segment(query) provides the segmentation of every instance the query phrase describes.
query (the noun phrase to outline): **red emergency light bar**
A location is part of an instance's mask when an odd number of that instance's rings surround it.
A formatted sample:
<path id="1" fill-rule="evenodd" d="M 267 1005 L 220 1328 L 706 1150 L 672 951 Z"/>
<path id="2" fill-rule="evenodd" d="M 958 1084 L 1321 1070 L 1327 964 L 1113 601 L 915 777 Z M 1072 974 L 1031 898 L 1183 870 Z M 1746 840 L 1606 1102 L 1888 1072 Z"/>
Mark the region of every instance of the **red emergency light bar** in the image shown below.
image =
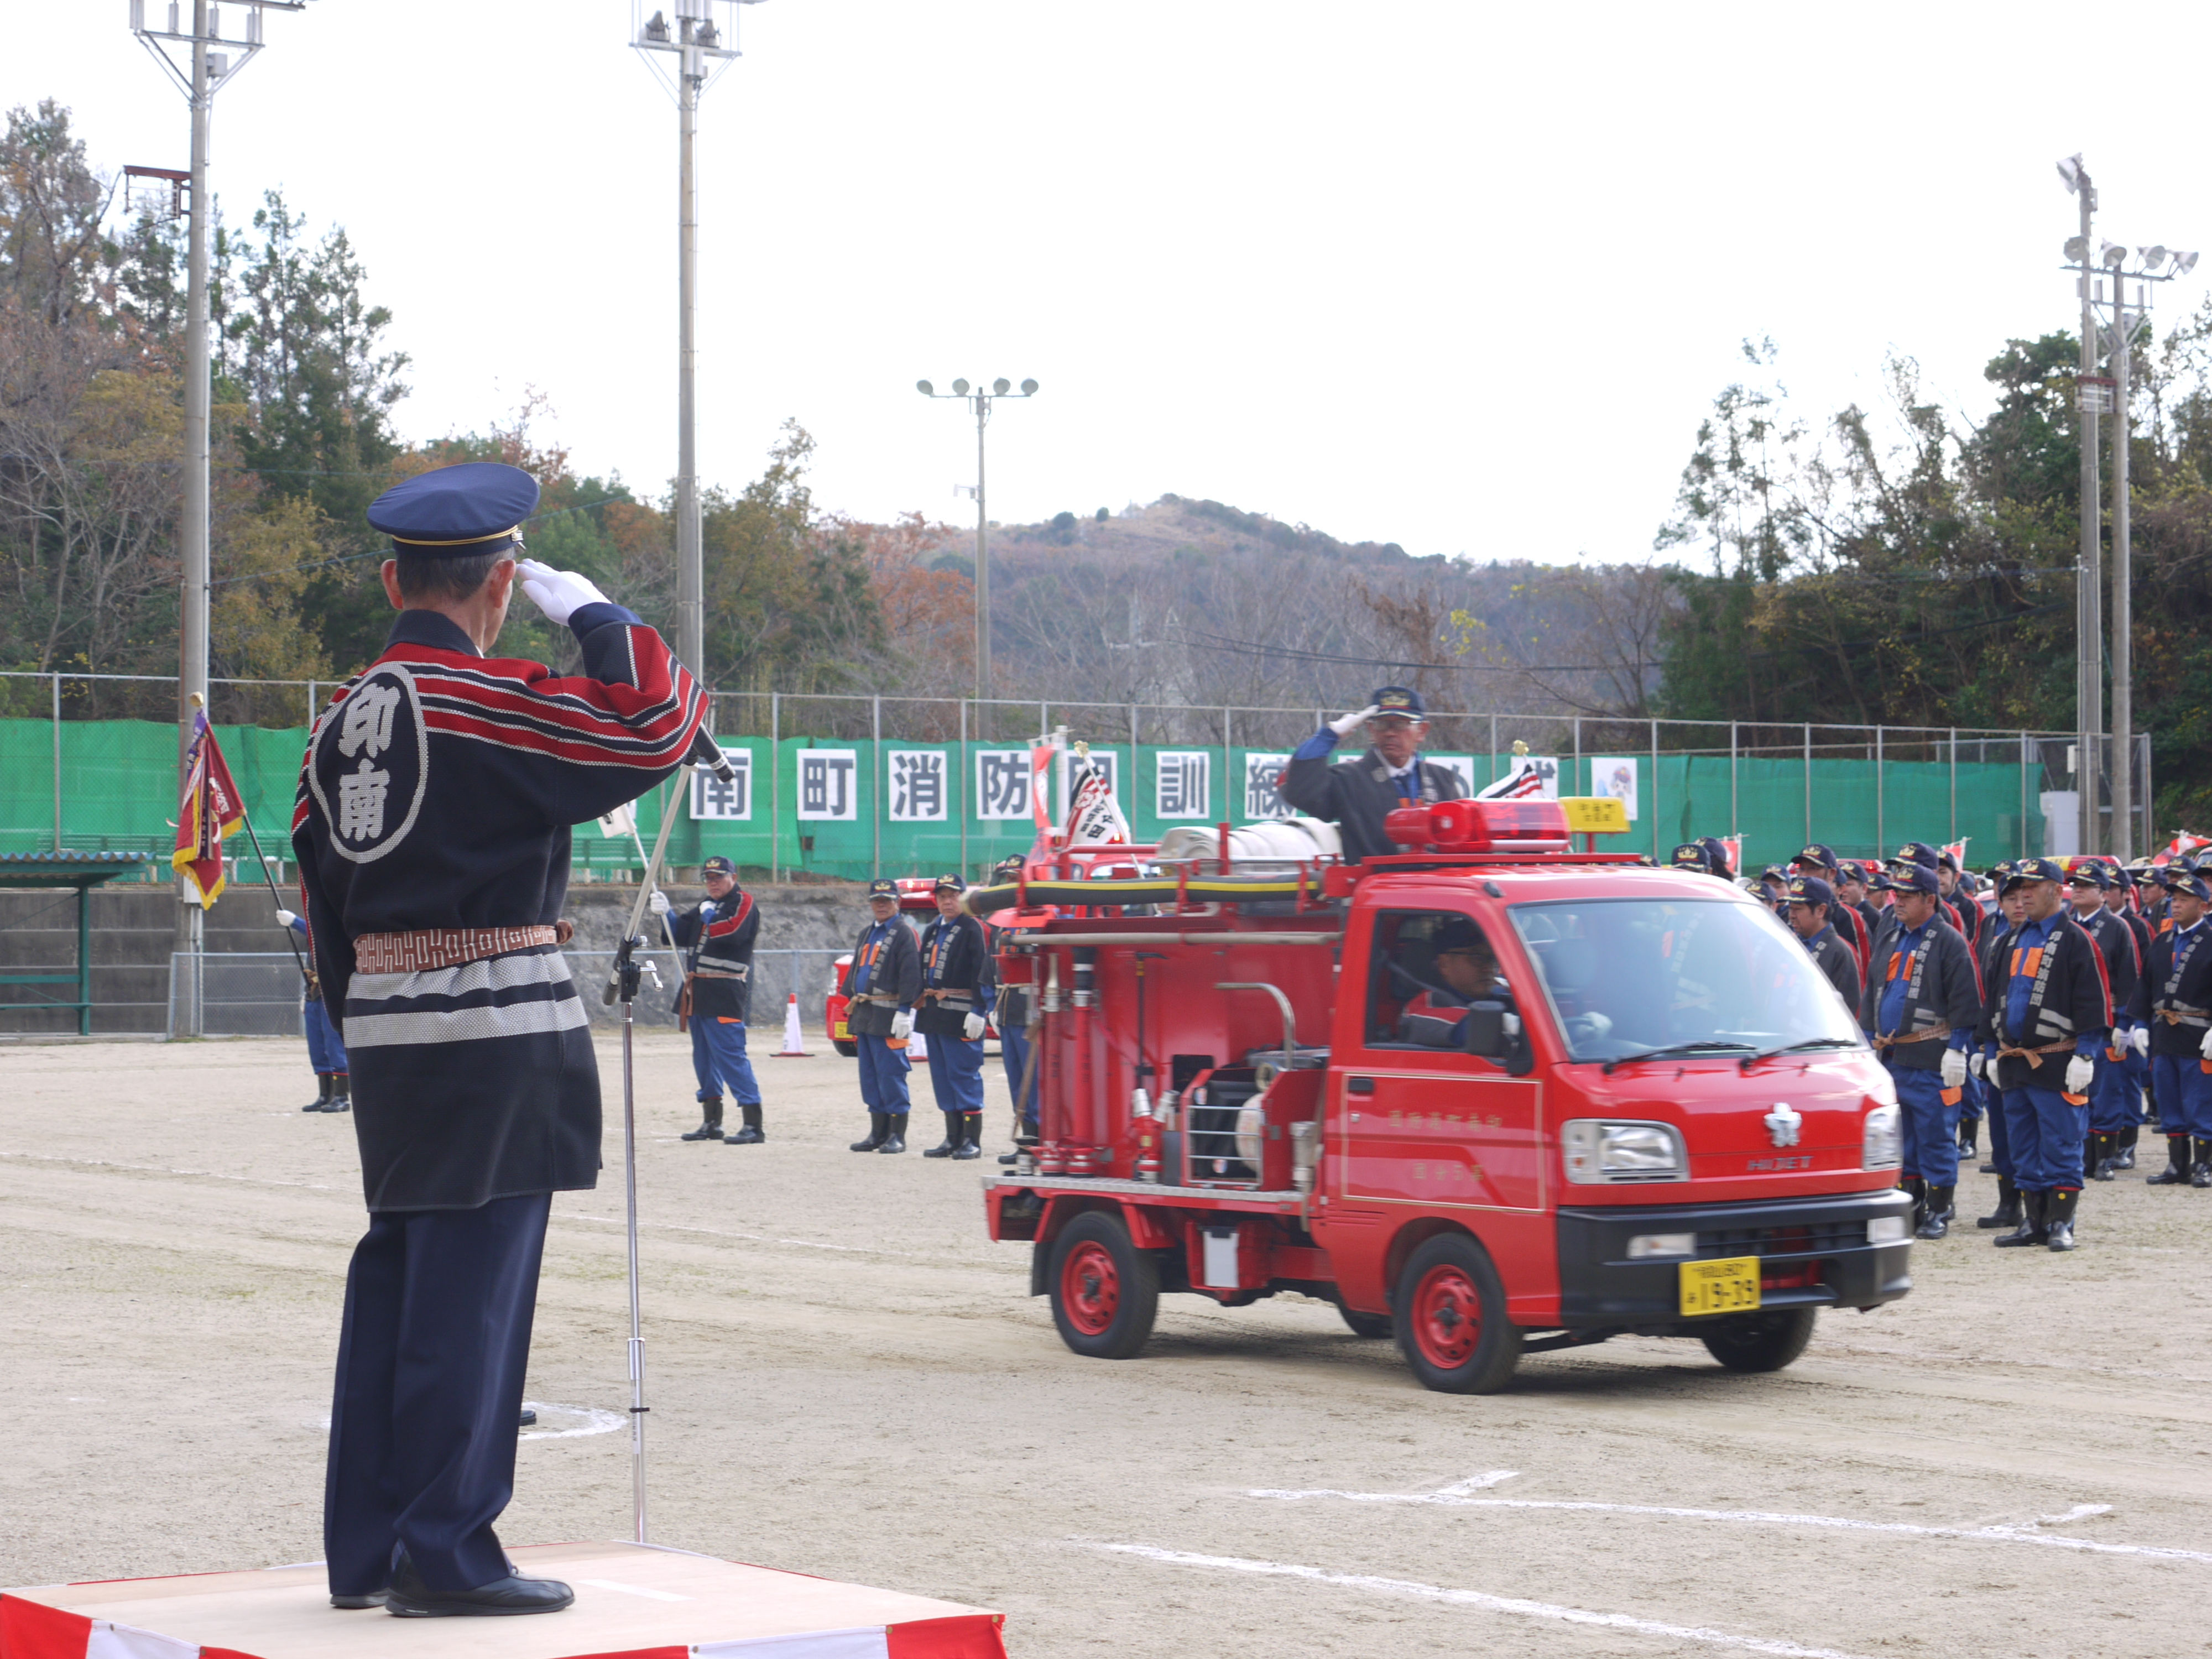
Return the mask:
<path id="1" fill-rule="evenodd" d="M 1558 801 L 1538 799 L 1461 799 L 1400 807 L 1387 815 L 1384 829 L 1390 840 L 1401 846 L 1446 853 L 1537 853 L 1569 851 L 1571 843 L 1564 808 Z"/>

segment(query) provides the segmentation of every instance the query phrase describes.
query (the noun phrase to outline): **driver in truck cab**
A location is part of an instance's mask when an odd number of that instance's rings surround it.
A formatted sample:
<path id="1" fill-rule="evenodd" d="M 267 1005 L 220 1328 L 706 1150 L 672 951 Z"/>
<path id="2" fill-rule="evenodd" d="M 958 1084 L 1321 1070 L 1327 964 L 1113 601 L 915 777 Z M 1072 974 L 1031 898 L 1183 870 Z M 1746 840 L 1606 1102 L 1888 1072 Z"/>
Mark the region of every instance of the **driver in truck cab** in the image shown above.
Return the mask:
<path id="1" fill-rule="evenodd" d="M 1468 1006 L 1479 1000 L 1501 1003 L 1511 1010 L 1511 993 L 1499 975 L 1494 952 L 1477 922 L 1462 915 L 1444 919 L 1429 940 L 1432 975 L 1420 972 L 1418 942 L 1402 938 L 1398 946 L 1397 976 L 1423 987 L 1402 1008 L 1397 1024 L 1397 1036 L 1404 1042 L 1435 1048 L 1454 1048 L 1462 1044 Z M 1442 988 L 1430 981 L 1432 978 L 1443 980 Z"/>

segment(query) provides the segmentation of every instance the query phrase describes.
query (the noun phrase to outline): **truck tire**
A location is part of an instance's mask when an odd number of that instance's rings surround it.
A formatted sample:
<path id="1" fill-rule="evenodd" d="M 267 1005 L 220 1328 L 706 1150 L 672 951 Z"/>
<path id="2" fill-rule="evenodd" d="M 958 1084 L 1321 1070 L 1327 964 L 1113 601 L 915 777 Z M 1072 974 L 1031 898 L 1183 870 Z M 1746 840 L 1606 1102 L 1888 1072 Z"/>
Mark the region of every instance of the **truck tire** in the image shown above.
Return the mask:
<path id="1" fill-rule="evenodd" d="M 1346 1326 L 1355 1336 L 1364 1339 L 1381 1339 L 1395 1335 L 1395 1323 L 1393 1316 L 1360 1311 L 1349 1307 L 1339 1297 L 1334 1303 Z"/>
<path id="2" fill-rule="evenodd" d="M 1731 1370 L 1742 1373 L 1771 1372 L 1789 1365 L 1803 1352 L 1814 1329 L 1816 1309 L 1808 1307 L 1732 1316 L 1698 1334 L 1715 1359 Z"/>
<path id="3" fill-rule="evenodd" d="M 1133 1357 L 1150 1338 L 1157 1314 L 1159 1289 L 1158 1267 L 1152 1254 L 1136 1249 L 1123 1223 L 1117 1215 L 1091 1210 L 1074 1217 L 1053 1243 L 1047 1278 L 1055 1327 L 1068 1349 L 1085 1357 L 1118 1359 Z"/>
<path id="4" fill-rule="evenodd" d="M 1427 1388 L 1443 1392 L 1489 1394 L 1502 1390 L 1509 1382 L 1521 1355 L 1522 1333 L 1507 1317 L 1503 1285 L 1488 1255 L 1478 1243 L 1463 1234 L 1449 1233 L 1432 1237 L 1416 1249 L 1401 1273 L 1394 1300 L 1395 1334 L 1401 1349 L 1418 1379 Z"/>
<path id="5" fill-rule="evenodd" d="M 848 1059 L 857 1059 L 857 1042 L 850 1041 L 841 1041 L 833 1039 L 833 1048 L 840 1056 Z"/>

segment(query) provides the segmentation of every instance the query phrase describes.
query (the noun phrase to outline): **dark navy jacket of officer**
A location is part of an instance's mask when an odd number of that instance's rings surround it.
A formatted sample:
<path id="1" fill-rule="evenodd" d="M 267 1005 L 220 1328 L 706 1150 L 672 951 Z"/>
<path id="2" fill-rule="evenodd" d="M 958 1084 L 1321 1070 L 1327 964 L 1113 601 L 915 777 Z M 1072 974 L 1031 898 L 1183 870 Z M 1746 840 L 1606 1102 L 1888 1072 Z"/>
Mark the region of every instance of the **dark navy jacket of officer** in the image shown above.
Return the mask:
<path id="1" fill-rule="evenodd" d="M 1836 933 L 1836 918 L 1845 911 L 1828 883 L 1816 877 L 1798 876 L 1790 881 L 1786 902 L 1788 923 L 1802 939 L 1815 963 L 1856 1015 L 1860 1003 L 1862 981 L 1856 953 Z"/>
<path id="2" fill-rule="evenodd" d="M 2112 885 L 2112 866 L 2095 858 L 2076 860 L 2066 881 L 2068 898 L 2074 920 L 2099 947 L 2113 1010 L 2112 1036 L 2109 1045 L 2093 1057 L 2095 1076 L 2091 1087 L 2088 1142 L 2084 1156 L 2084 1173 L 2090 1179 L 2111 1180 L 2123 1133 L 2130 1126 L 2129 1097 L 2132 1088 L 2124 1061 L 2133 1052 L 2131 1011 L 2143 969 L 2135 935 L 2121 917 L 2106 908 L 2105 896 Z"/>
<path id="3" fill-rule="evenodd" d="M 762 1095 L 745 1048 L 752 961 L 761 926 L 760 907 L 735 883 L 736 867 L 729 858 L 715 855 L 704 860 L 701 871 L 708 897 L 700 904 L 678 912 L 661 892 L 653 893 L 648 907 L 664 920 L 674 945 L 685 952 L 684 987 L 678 994 L 678 1012 L 688 1022 L 702 1123 L 679 1138 L 687 1141 L 724 1141 L 722 1089 L 726 1084 L 742 1115 L 743 1126 L 726 1139 L 732 1146 L 764 1143 Z"/>
<path id="4" fill-rule="evenodd" d="M 932 891 L 939 913 L 925 929 L 918 946 L 923 971 L 915 1028 L 927 1040 L 930 1079 L 936 1103 L 945 1121 L 945 1139 L 922 1156 L 966 1160 L 980 1158 L 983 1105 L 983 1042 L 995 969 L 981 922 L 961 908 L 966 884 L 954 873 L 939 877 Z"/>
<path id="5" fill-rule="evenodd" d="M 2136 1024 L 2148 1032 L 2146 1045 L 2161 1124 L 2168 1140 L 2169 1166 L 2148 1184 L 2212 1187 L 2212 1078 L 2204 1069 L 2212 1060 L 2212 925 L 2205 918 L 2212 905 L 2212 886 L 2202 874 L 2183 870 L 2165 876 L 2172 925 L 2153 939 L 2130 1009 Z"/>
<path id="6" fill-rule="evenodd" d="M 915 1025 L 914 1011 L 922 988 L 922 964 L 914 933 L 899 915 L 899 890 L 894 881 L 880 878 L 872 881 L 867 893 L 872 921 L 860 932 L 840 989 L 849 999 L 846 1025 L 855 1044 L 863 1103 L 870 1115 L 870 1133 L 849 1150 L 902 1154 L 909 1107 L 908 1042 Z"/>
<path id="7" fill-rule="evenodd" d="M 563 1584 L 514 1577 L 492 1523 L 511 1498 L 518 1421 L 550 1194 L 594 1187 L 600 1162 L 600 1096 L 586 1011 L 558 947 L 573 826 L 609 812 L 671 775 L 691 751 L 707 702 L 656 633 L 581 577 L 517 557 L 538 486 L 519 469 L 484 462 L 431 471 L 385 492 L 368 517 L 394 544 L 382 580 L 398 616 L 381 657 L 338 690 L 313 726 L 295 809 L 293 841 L 318 974 L 349 1049 L 369 1227 L 349 1267 L 328 1453 L 325 1536 L 333 1602 L 416 1615 L 554 1612 L 574 1599 Z M 491 653 L 516 582 L 549 618 L 574 632 L 584 667 L 575 677 Z"/>
<path id="8" fill-rule="evenodd" d="M 1462 797 L 1467 793 L 1455 772 L 1419 758 L 1419 747 L 1427 732 L 1425 703 L 1418 690 L 1388 685 L 1376 690 L 1369 707 L 1324 725 L 1297 749 L 1284 769 L 1279 788 L 1281 799 L 1304 815 L 1335 823 L 1347 863 L 1401 851 L 1383 832 L 1388 814 L 1400 806 Z M 1372 745 L 1357 763 L 1335 764 L 1330 758 L 1341 738 L 1364 725 Z"/>

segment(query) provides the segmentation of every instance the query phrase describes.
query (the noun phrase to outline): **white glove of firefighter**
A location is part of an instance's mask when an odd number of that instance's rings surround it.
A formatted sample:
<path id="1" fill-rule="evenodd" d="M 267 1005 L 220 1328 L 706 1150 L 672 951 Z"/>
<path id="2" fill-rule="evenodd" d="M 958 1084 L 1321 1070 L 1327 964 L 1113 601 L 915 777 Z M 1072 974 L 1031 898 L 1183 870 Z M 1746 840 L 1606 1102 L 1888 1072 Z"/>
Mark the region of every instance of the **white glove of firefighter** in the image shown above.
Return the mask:
<path id="1" fill-rule="evenodd" d="M 300 919 L 296 914 L 287 909 L 280 908 L 275 912 L 276 919 L 281 926 L 289 929 Z"/>
<path id="2" fill-rule="evenodd" d="M 2148 1025 L 2136 1025 L 2130 1033 L 2129 1040 L 2138 1056 L 2148 1057 L 2150 1033 Z M 2212 1033 L 2208 1033 L 2208 1040 L 2212 1040 Z"/>
<path id="3" fill-rule="evenodd" d="M 972 1042 L 981 1040 L 985 1035 L 987 1022 L 980 1012 L 971 1012 L 966 1016 L 963 1028 L 963 1039 Z"/>
<path id="4" fill-rule="evenodd" d="M 664 891 L 654 890 L 647 899 L 647 910 L 656 917 L 665 917 L 670 914 L 672 908 L 671 902 Z"/>
<path id="5" fill-rule="evenodd" d="M 1946 1049 L 1940 1062 L 1940 1076 L 1942 1087 L 1948 1090 L 1961 1088 L 1968 1074 L 1966 1057 L 1962 1051 Z"/>
<path id="6" fill-rule="evenodd" d="M 1379 705 L 1370 705 L 1360 710 L 1346 714 L 1328 723 L 1328 728 L 1340 738 L 1347 736 L 1379 712 Z"/>
<path id="7" fill-rule="evenodd" d="M 2094 1079 L 2094 1065 L 2089 1057 L 2077 1055 L 2069 1061 L 2063 1081 L 2064 1093 L 2081 1095 L 2087 1092 Z"/>
<path id="8" fill-rule="evenodd" d="M 900 1010 L 893 1015 L 890 1035 L 894 1038 L 902 1041 L 910 1037 L 914 1025 L 914 1017 L 912 1012 L 908 1010 Z"/>
<path id="9" fill-rule="evenodd" d="M 2200 1044 L 2200 1054 L 2208 1059 L 2212 1059 L 2212 1030 L 2208 1030 L 2206 1036 Z"/>
<path id="10" fill-rule="evenodd" d="M 574 611 L 588 604 L 608 603 L 606 597 L 589 580 L 577 573 L 556 570 L 536 560 L 526 559 L 516 562 L 523 592 L 553 623 L 566 624 Z"/>
<path id="11" fill-rule="evenodd" d="M 1972 1076 L 1978 1079 L 1986 1078 L 1987 1073 L 1987 1057 L 1978 1050 L 1968 1056 L 1967 1067 Z"/>

